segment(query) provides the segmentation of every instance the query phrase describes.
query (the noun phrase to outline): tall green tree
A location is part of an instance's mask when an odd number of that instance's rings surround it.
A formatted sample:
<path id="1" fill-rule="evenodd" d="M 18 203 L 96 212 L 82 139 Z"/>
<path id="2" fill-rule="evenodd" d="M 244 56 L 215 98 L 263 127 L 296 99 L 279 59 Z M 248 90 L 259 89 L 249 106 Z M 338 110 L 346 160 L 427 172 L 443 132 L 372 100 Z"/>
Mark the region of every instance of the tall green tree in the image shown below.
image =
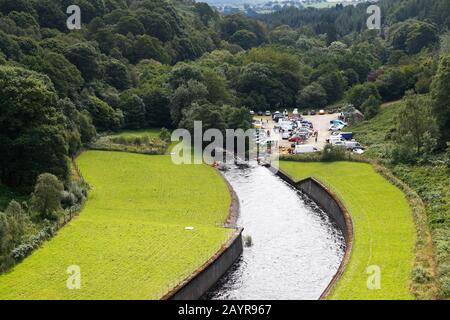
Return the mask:
<path id="1" fill-rule="evenodd" d="M 446 142 L 450 141 L 450 54 L 441 59 L 438 71 L 434 79 L 432 86 L 432 92 L 431 90 L 433 105 L 432 103 L 433 112 L 437 120 L 440 132 L 440 145 L 444 148 Z"/>
<path id="2" fill-rule="evenodd" d="M 24 69 L 5 66 L 0 66 L 0 126 L 0 175 L 2 182 L 12 186 L 31 186 L 39 173 L 46 172 L 51 172 L 63 179 L 67 177 L 69 170 L 67 160 L 67 144 L 64 134 L 64 128 L 59 121 L 64 117 L 61 109 L 57 102 L 58 98 L 51 82 L 48 77 Z"/>

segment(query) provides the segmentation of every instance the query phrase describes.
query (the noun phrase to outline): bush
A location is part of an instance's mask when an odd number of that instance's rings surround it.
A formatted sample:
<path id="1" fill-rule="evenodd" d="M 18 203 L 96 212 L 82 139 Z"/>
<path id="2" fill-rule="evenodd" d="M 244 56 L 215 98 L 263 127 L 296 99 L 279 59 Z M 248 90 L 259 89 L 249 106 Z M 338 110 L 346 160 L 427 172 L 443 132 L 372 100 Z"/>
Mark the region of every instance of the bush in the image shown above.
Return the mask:
<path id="1" fill-rule="evenodd" d="M 46 240 L 50 239 L 55 233 L 55 228 L 52 226 L 47 226 L 39 232 L 31 237 L 28 242 L 19 246 L 12 250 L 11 256 L 16 262 L 20 262 L 30 254 L 33 250 L 37 248 Z"/>
<path id="2" fill-rule="evenodd" d="M 422 284 L 430 282 L 432 280 L 432 276 L 431 275 L 427 270 L 420 266 L 413 268 L 412 275 L 415 282 Z"/>
<path id="3" fill-rule="evenodd" d="M 64 190 L 63 184 L 59 181 L 57 177 L 53 175 L 48 173 L 43 174 L 39 175 L 36 186 L 31 199 L 32 207 L 38 214 L 44 218 L 54 219 L 57 212 L 61 210 L 61 197 Z"/>
<path id="4" fill-rule="evenodd" d="M 171 140 L 171 134 L 169 130 L 165 128 L 162 128 L 160 132 L 159 137 L 160 139 L 166 142 L 170 142 Z"/>
<path id="5" fill-rule="evenodd" d="M 251 247 L 253 244 L 252 237 L 248 235 L 243 237 L 245 247 Z"/>
<path id="6" fill-rule="evenodd" d="M 347 159 L 346 155 L 346 151 L 345 147 L 339 146 L 334 146 L 330 144 L 327 144 L 324 148 L 322 152 L 321 159 L 323 161 L 338 161 L 345 160 Z"/>

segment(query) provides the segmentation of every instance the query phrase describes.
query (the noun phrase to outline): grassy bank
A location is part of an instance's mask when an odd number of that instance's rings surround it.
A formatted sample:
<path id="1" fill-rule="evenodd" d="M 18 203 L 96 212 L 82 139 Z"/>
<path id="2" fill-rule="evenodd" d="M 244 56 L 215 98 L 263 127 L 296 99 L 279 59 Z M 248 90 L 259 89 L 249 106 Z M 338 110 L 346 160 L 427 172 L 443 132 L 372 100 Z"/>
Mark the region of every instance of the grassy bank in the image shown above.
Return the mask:
<path id="1" fill-rule="evenodd" d="M 415 165 L 401 164 L 394 164 L 390 162 L 389 152 L 394 143 L 392 139 L 396 126 L 396 117 L 401 110 L 403 101 L 383 105 L 379 114 L 372 119 L 353 126 L 349 130 L 354 132 L 355 138 L 363 144 L 368 146 L 366 156 L 370 158 L 381 159 L 386 166 L 400 179 L 412 188 L 422 199 L 426 207 L 427 221 L 435 248 L 438 267 L 437 273 L 440 280 L 441 290 L 441 295 L 448 298 L 450 293 L 450 185 L 449 172 L 444 160 L 444 155 L 438 154 L 430 157 L 429 161 Z"/>
<path id="2" fill-rule="evenodd" d="M 0 299 L 157 299 L 202 264 L 219 249 L 228 237 L 230 231 L 221 227 L 228 213 L 230 198 L 225 182 L 214 170 L 204 165 L 175 166 L 169 156 L 149 156 L 116 152 L 88 151 L 80 156 L 77 161 L 84 177 L 92 187 L 86 206 L 81 215 L 65 227 L 50 241 L 7 274 L 0 276 Z M 78 265 L 81 269 L 81 290 L 69 290 L 65 284 L 69 276 L 66 272 L 70 265 Z M 186 230 L 187 225 L 195 230 Z"/>
<path id="3" fill-rule="evenodd" d="M 329 299 L 410 299 L 414 298 L 410 291 L 410 280 L 414 257 L 414 249 L 415 233 L 412 215 L 404 194 L 377 173 L 370 164 L 351 162 L 313 163 L 303 163 L 282 161 L 280 165 L 281 169 L 297 180 L 313 176 L 328 186 L 340 197 L 352 216 L 354 227 L 354 242 L 352 254 L 344 274 L 330 295 Z M 381 287 L 377 290 L 368 289 L 367 283 L 369 276 L 367 268 L 374 265 L 380 267 L 381 273 Z"/>

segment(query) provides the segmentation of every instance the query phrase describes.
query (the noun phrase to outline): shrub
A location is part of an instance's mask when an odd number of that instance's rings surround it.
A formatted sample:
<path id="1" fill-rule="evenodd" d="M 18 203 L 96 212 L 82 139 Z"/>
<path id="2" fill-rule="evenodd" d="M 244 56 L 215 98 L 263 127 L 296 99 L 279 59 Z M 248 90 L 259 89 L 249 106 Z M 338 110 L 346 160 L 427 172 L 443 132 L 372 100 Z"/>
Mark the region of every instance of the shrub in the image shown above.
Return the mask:
<path id="1" fill-rule="evenodd" d="M 431 275 L 427 270 L 420 266 L 413 268 L 412 275 L 415 282 L 422 284 L 430 282 L 432 280 L 432 276 Z"/>
<path id="2" fill-rule="evenodd" d="M 346 151 L 345 147 L 339 146 L 334 146 L 330 144 L 327 144 L 324 148 L 322 152 L 321 159 L 323 161 L 335 161 L 346 160 Z"/>
<path id="3" fill-rule="evenodd" d="M 166 142 L 170 142 L 171 140 L 171 135 L 169 130 L 165 128 L 162 128 L 160 132 L 159 137 L 160 139 Z"/>
<path id="4" fill-rule="evenodd" d="M 243 237 L 245 247 L 251 247 L 253 244 L 252 237 L 249 235 Z"/>
<path id="5" fill-rule="evenodd" d="M 64 189 L 63 184 L 59 181 L 57 177 L 53 175 L 48 173 L 43 174 L 39 175 L 35 189 L 32 196 L 32 208 L 40 215 L 44 218 L 54 219 L 57 212 L 61 210 L 61 196 Z"/>

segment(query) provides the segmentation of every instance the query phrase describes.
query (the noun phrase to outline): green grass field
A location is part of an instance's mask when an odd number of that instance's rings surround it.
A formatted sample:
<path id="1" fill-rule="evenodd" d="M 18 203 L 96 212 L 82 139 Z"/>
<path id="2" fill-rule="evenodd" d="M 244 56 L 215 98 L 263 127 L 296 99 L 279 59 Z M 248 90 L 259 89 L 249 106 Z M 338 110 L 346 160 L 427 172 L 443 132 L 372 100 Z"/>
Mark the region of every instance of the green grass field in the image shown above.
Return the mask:
<path id="1" fill-rule="evenodd" d="M 0 299 L 157 299 L 191 273 L 213 255 L 228 238 L 230 231 L 222 227 L 227 215 L 231 199 L 226 184 L 217 172 L 205 165 L 173 165 L 169 156 L 149 156 L 116 152 L 87 151 L 76 160 L 84 176 L 92 187 L 86 206 L 79 216 L 58 232 L 58 234 L 7 274 L 0 276 Z M 66 272 L 69 265 L 78 265 L 81 269 L 81 290 L 69 290 L 65 284 L 69 276 Z M 195 230 L 184 230 L 188 226 L 193 226 Z"/>
<path id="2" fill-rule="evenodd" d="M 330 295 L 329 299 L 414 299 L 409 288 L 414 256 L 415 228 L 408 203 L 404 195 L 401 191 L 375 172 L 371 165 L 363 163 L 344 162 L 324 163 L 305 163 L 281 161 L 280 168 L 296 180 L 300 180 L 311 176 L 316 178 L 332 189 L 340 198 L 351 214 L 354 226 L 354 243 L 351 257 L 344 274 Z M 372 265 L 379 266 L 381 271 L 381 288 L 377 290 L 368 290 L 367 283 L 369 275 L 365 269 Z"/>

